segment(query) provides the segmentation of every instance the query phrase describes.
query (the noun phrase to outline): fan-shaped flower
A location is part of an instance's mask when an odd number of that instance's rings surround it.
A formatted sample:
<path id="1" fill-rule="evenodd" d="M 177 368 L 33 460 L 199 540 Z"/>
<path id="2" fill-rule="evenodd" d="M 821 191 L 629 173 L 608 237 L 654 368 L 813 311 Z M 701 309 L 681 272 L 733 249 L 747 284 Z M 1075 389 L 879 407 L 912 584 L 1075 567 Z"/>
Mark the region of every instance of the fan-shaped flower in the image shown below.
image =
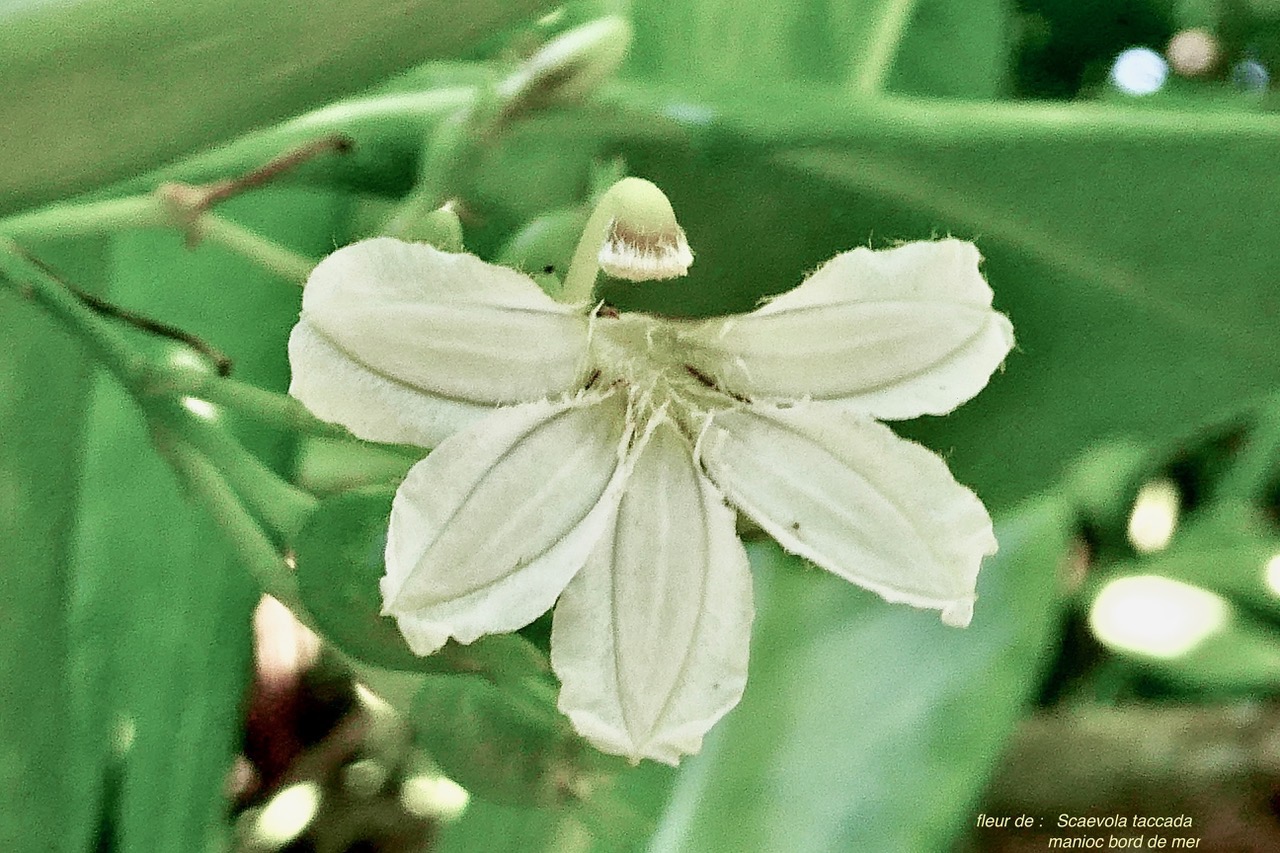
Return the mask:
<path id="1" fill-rule="evenodd" d="M 749 567 L 727 500 L 787 549 L 889 600 L 939 610 L 948 624 L 968 624 L 980 561 L 997 548 L 988 514 L 974 494 L 954 481 L 941 458 L 876 421 L 946 413 L 978 392 L 1012 346 L 1011 324 L 993 308 L 974 245 L 956 240 L 911 243 L 882 252 L 858 248 L 830 260 L 802 284 L 748 314 L 701 320 L 679 320 L 555 302 L 528 277 L 469 256 L 380 237 L 339 249 L 315 269 L 305 291 L 302 316 L 290 339 L 294 394 L 322 418 L 341 423 L 364 439 L 437 448 L 409 472 L 394 501 L 382 588 L 384 603 L 415 652 L 429 655 L 451 638 L 466 644 L 486 633 L 516 631 L 554 606 L 551 662 L 562 683 L 559 704 L 581 734 L 604 751 L 671 762 L 699 749 L 704 732 L 738 702 L 744 688 L 753 608 Z M 663 250 L 687 266 L 683 236 Z"/>

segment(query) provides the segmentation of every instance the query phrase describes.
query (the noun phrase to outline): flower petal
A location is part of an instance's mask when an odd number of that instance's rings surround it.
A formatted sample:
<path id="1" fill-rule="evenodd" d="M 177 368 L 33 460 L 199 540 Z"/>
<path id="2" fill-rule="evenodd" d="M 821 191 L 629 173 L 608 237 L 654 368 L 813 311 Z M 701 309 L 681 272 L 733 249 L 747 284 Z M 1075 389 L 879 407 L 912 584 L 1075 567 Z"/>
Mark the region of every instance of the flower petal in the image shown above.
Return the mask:
<path id="1" fill-rule="evenodd" d="M 889 600 L 941 610 L 944 623 L 964 626 L 971 619 L 977 574 L 983 557 L 995 553 L 997 545 L 989 515 L 974 493 L 954 481 L 943 460 L 922 446 L 900 438 L 884 425 L 849 413 L 809 404 L 783 409 L 754 406 L 714 414 L 699 445 L 700 461 L 731 502 L 753 519 L 788 550 Z"/>
<path id="2" fill-rule="evenodd" d="M 812 399 L 883 419 L 903 419 L 925 414 L 946 414 L 979 392 L 1013 345 L 1012 327 L 1007 318 L 991 308 L 992 293 L 978 269 L 979 253 L 971 243 L 950 239 L 933 242 L 915 242 L 882 252 L 861 248 L 836 256 L 800 285 L 747 315 L 713 319 L 691 326 L 681 336 L 691 350 L 688 362 L 727 391 L 759 401 L 771 402 Z"/>
<path id="3" fill-rule="evenodd" d="M 491 413 L 492 407 L 429 395 L 413 386 L 397 381 L 363 366 L 314 330 L 308 320 L 301 320 L 292 330 L 288 345 L 292 376 L 289 392 L 320 419 L 341 424 L 357 436 L 366 440 L 434 447 L 450 435 Z"/>
<path id="4" fill-rule="evenodd" d="M 631 433 L 620 394 L 561 403 L 545 401 L 500 410 L 449 439 L 410 471 L 393 503 L 386 553 L 387 573 L 381 583 L 385 613 L 395 616 L 412 650 L 424 656 L 436 650 L 450 637 L 467 644 L 484 634 L 517 630 L 548 610 L 603 534 L 615 510 L 627 471 L 619 461 Z"/>
<path id="5" fill-rule="evenodd" d="M 558 705 L 584 737 L 606 752 L 676 764 L 681 756 L 699 751 L 704 733 L 739 701 L 745 686 L 752 616 L 751 575 L 744 550 L 735 533 L 733 516 L 715 487 L 694 464 L 688 442 L 672 423 L 661 419 L 636 459 L 613 527 L 599 543 L 582 571 L 572 580 L 555 608 L 552 637 L 552 666 L 563 683 Z"/>
<path id="6" fill-rule="evenodd" d="M 442 407 L 492 406 L 536 400 L 580 388 L 586 370 L 587 318 L 582 310 L 556 303 L 528 277 L 509 269 L 488 264 L 471 255 L 446 253 L 424 244 L 411 244 L 388 238 L 378 238 L 349 245 L 326 257 L 310 275 L 302 300 L 302 321 L 311 336 L 322 338 L 332 351 L 386 382 L 443 401 Z M 304 360 L 294 364 L 298 398 L 310 406 L 319 383 L 304 375 L 318 366 Z M 337 419 L 358 433 L 371 422 L 358 405 L 350 405 Z M 316 406 L 334 414 L 334 395 L 321 396 Z M 365 438 L 387 440 L 378 435 L 366 434 Z"/>

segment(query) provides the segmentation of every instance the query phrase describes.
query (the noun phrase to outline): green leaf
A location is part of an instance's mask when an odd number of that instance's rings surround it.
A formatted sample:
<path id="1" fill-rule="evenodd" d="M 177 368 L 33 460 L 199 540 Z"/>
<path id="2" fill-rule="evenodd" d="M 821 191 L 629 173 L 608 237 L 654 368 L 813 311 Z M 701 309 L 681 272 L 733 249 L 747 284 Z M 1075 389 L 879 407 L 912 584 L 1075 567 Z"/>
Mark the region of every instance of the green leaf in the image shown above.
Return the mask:
<path id="1" fill-rule="evenodd" d="M 575 735 L 551 703 L 534 702 L 474 677 L 428 676 L 416 696 L 414 713 L 415 739 L 448 776 L 479 797 L 497 804 L 562 808 L 576 803 L 595 777 L 607 776 L 617 761 L 603 757 Z"/>
<path id="2" fill-rule="evenodd" d="M 886 87 L 891 91 L 908 94 L 975 99 L 999 95 L 1004 87 L 1011 42 L 1011 17 L 1009 0 L 971 0 L 962 4 L 949 0 L 917 0 Z"/>
<path id="3" fill-rule="evenodd" d="M 1280 623 L 1280 597 L 1269 584 L 1268 565 L 1280 552 L 1280 541 L 1273 537 L 1258 536 L 1249 541 L 1215 547 L 1198 547 L 1179 544 L 1168 552 L 1155 557 L 1113 567 L 1117 575 L 1132 572 L 1160 575 L 1211 590 L 1243 606 L 1248 610 Z"/>
<path id="4" fill-rule="evenodd" d="M 436 853 L 637 853 L 648 848 L 648 841 L 676 776 L 674 769 L 655 762 L 643 762 L 637 767 L 625 769 L 603 789 L 596 789 L 589 794 L 591 800 L 584 809 L 569 810 L 500 805 L 474 797 L 460 819 L 443 827 L 432 851 Z"/>
<path id="5" fill-rule="evenodd" d="M 1216 593 L 1228 602 L 1224 620 L 1200 641 L 1179 654 L 1169 656 L 1147 655 L 1136 649 L 1114 648 L 1115 652 L 1144 673 L 1183 691 L 1241 695 L 1272 695 L 1280 685 L 1280 597 L 1272 585 L 1275 573 L 1270 564 L 1280 551 L 1280 541 L 1262 515 L 1250 506 L 1228 502 L 1211 504 L 1193 513 L 1180 525 L 1168 550 L 1114 564 L 1098 572 L 1081 605 L 1096 613 L 1094 603 L 1113 581 L 1156 575 Z M 1143 613 L 1158 619 L 1161 605 L 1158 586 L 1146 593 L 1135 591 L 1128 601 L 1143 612 L 1126 613 L 1119 605 L 1110 610 L 1109 624 L 1097 631 L 1104 642 L 1111 632 L 1141 627 Z"/>
<path id="6" fill-rule="evenodd" d="M 575 853 L 589 849 L 584 843 L 573 844 L 566 836 L 581 836 L 583 830 L 575 820 L 560 811 L 498 804 L 479 799 L 473 799 L 460 819 L 443 827 L 439 837 L 432 846 L 432 853 Z"/>
<path id="7" fill-rule="evenodd" d="M 1273 624 L 1268 626 L 1246 608 L 1228 605 L 1217 615 L 1209 599 L 1197 606 L 1194 600 L 1172 601 L 1155 576 L 1174 579 L 1200 588 L 1211 587 L 1214 571 L 1238 576 L 1249 570 L 1260 579 L 1266 563 L 1247 553 L 1215 552 L 1211 553 L 1171 555 L 1165 559 L 1118 565 L 1093 587 L 1086 601 L 1097 637 L 1123 660 L 1142 672 L 1185 692 L 1270 697 L 1280 689 L 1280 640 Z M 1170 627 L 1200 636 L 1184 647 L 1180 637 L 1170 634 Z M 1226 586 L 1240 586 L 1239 580 L 1228 580 Z"/>
<path id="8" fill-rule="evenodd" d="M 401 670 L 417 670 L 420 659 L 408 649 L 392 618 L 381 615 L 381 597 L 377 583 L 384 572 L 383 555 L 394 487 L 372 487 L 347 492 L 325 499 L 293 543 L 299 589 L 304 604 L 329 642 L 356 658 L 376 666 Z"/>
<path id="9" fill-rule="evenodd" d="M 559 293 L 570 265 L 573 253 L 586 225 L 589 211 L 580 206 L 556 210 L 531 219 L 502 246 L 494 260 L 498 264 L 521 270 L 532 276 L 547 293 L 554 295 Z"/>
<path id="10" fill-rule="evenodd" d="M 497 682 L 545 673 L 549 668 L 544 654 L 518 635 L 489 635 L 467 646 L 451 643 L 431 656 L 419 657 L 409 649 L 392 618 L 381 614 L 380 578 L 385 574 L 384 553 L 392 499 L 395 493 L 394 486 L 370 486 L 325 498 L 294 542 L 298 581 L 303 603 L 322 631 L 325 639 L 358 660 L 385 669 L 430 673 L 479 673 Z"/>
<path id="11" fill-rule="evenodd" d="M 859 0 L 841 3 L 775 0 L 744 5 L 732 0 L 638 1 L 631 4 L 637 32 L 630 66 L 637 76 L 652 80 L 676 81 L 692 91 L 760 91 L 786 79 L 844 85 L 855 91 L 869 64 L 886 63 L 888 89 L 916 94 L 994 96 L 1002 84 L 1008 52 L 1008 9 L 1005 0 L 983 0 L 961 4 L 938 0 Z"/>
<path id="12" fill-rule="evenodd" d="M 683 84 L 704 89 L 739 89 L 792 75 L 792 51 L 806 46 L 796 41 L 794 6 L 789 0 L 761 0 L 746 7 L 734 0 L 687 0 L 663 3 L 658 0 L 637 0 L 630 5 L 635 30 L 630 62 L 633 71 L 647 78 L 678 80 Z"/>
<path id="13" fill-rule="evenodd" d="M 75 567 L 82 593 L 79 611 L 83 624 L 77 651 L 88 664 L 79 685 L 83 703 L 105 718 L 111 736 L 107 741 L 123 765 L 117 815 L 111 816 L 121 851 L 176 851 L 203 848 L 222 819 L 221 787 L 235 749 L 246 682 L 251 668 L 247 617 L 257 598 L 246 574 L 235 563 L 213 525 L 185 502 L 171 473 L 150 448 L 149 434 L 128 398 L 113 381 L 102 376 L 91 410 L 78 533 L 80 545 Z"/>
<path id="14" fill-rule="evenodd" d="M 95 393 L 86 443 L 77 535 L 77 651 L 84 669 L 77 683 L 80 703 L 104 718 L 93 727 L 124 735 L 116 740 L 121 760 L 118 813 L 110 816 L 120 850 L 154 851 L 203 849 L 222 832 L 227 808 L 222 791 L 233 754 L 238 750 L 245 693 L 252 673 L 249 617 L 260 591 L 229 550 L 224 535 L 200 509 L 187 502 L 170 470 L 155 452 L 141 413 L 114 381 L 103 376 Z M 136 233 L 114 239 L 111 301 L 196 335 L 231 355 L 238 378 L 280 390 L 286 385 L 285 338 L 297 315 L 298 289 L 218 248 L 187 249 L 177 233 Z M 266 193 L 227 204 L 227 215 L 309 251 L 326 247 L 345 206 L 340 196 L 295 191 Z M 293 453 L 292 437 L 237 421 L 232 413 L 214 415 L 277 471 L 287 468 Z M 171 354 L 173 345 L 156 345 L 157 354 Z"/>
<path id="15" fill-rule="evenodd" d="M 0 650 L 0 681 L 5 691 L 0 706 L 0 787 L 6 802 L 0 810 L 0 850 L 81 851 L 92 842 L 101 806 L 101 776 L 109 740 L 105 725 L 90 730 L 76 725 L 75 690 L 81 675 L 72 658 L 71 604 L 77 585 L 69 569 L 79 461 L 78 452 L 90 386 L 90 371 L 79 346 L 59 331 L 41 311 L 7 287 L 0 287 L 0 432 L 0 622 L 6 638 Z M 104 243 L 53 246 L 41 256 L 80 280 L 90 291 L 101 292 Z"/>
<path id="16" fill-rule="evenodd" d="M 1036 685 L 1061 612 L 1055 571 L 1069 544 L 1069 520 L 1061 500 L 1045 497 L 1027 503 L 996 526 L 1001 552 L 985 564 L 979 579 L 977 611 L 972 625 L 963 631 L 942 626 L 935 614 L 887 604 L 826 573 L 808 569 L 770 544 L 750 548 L 762 592 L 749 679 L 742 705 L 711 732 L 702 755 L 689 759 L 652 848 L 656 851 L 830 851 L 835 850 L 914 851 L 946 849 L 966 819 L 1006 739 Z"/>
<path id="17" fill-rule="evenodd" d="M 978 242 L 999 308 L 1010 314 L 1020 344 L 987 390 L 950 417 L 911 424 L 907 431 L 948 453 L 959 479 L 975 486 L 988 503 L 1005 507 L 1059 479 L 1064 463 L 1098 441 L 1119 435 L 1157 444 L 1172 440 L 1248 397 L 1280 385 L 1280 372 L 1270 351 L 1273 271 L 1262 246 L 1270 239 L 1264 211 L 1280 190 L 1273 164 L 1280 151 L 1280 119 L 1247 111 L 1197 112 L 1091 104 L 1048 104 L 853 97 L 834 87 L 803 84 L 824 79 L 815 66 L 849 61 L 842 48 L 868 45 L 868 22 L 892 3 L 842 4 L 839 21 L 821 4 L 801 4 L 787 17 L 771 2 L 739 11 L 781 33 L 809 18 L 835 24 L 827 41 L 806 39 L 811 69 L 771 74 L 777 63 L 724 60 L 740 85 L 697 88 L 686 77 L 716 74 L 719 38 L 752 22 L 726 22 L 720 6 L 654 4 L 649 18 L 637 12 L 637 50 L 636 75 L 649 81 L 617 96 L 620 113 L 602 132 L 629 134 L 629 165 L 667 189 L 697 257 L 688 279 L 608 292 L 621 307 L 694 314 L 750 310 L 761 296 L 787 290 L 825 259 L 854 246 L 950 234 Z M 922 0 L 907 25 L 889 84 L 898 91 L 980 98 L 999 89 L 1007 53 L 1004 3 L 959 4 Z M 685 72 L 668 91 L 659 88 L 667 63 Z M 749 48 L 777 54 L 789 49 L 773 37 Z M 1184 366 L 1190 362 L 1214 382 L 1189 381 Z M 1016 451 L 995 436 L 1017 435 Z"/>
<path id="18" fill-rule="evenodd" d="M 795 167 L 906 213 L 895 232 L 902 237 L 947 232 L 979 241 L 998 304 L 1012 318 L 1020 347 L 984 394 L 943 423 L 927 423 L 914 433 L 937 446 L 956 446 L 955 472 L 998 506 L 1060 476 L 1062 462 L 1098 440 L 1117 434 L 1163 444 L 1280 383 L 1280 373 L 1266 343 L 1272 325 L 1258 306 L 1270 298 L 1272 275 L 1268 260 L 1253 248 L 1268 239 L 1263 221 L 1255 215 L 1280 189 L 1280 181 L 1269 164 L 1280 150 L 1280 141 L 1235 140 L 1225 150 L 1214 139 L 1132 141 L 1115 134 L 1068 142 L 1029 136 L 1006 139 L 995 151 L 959 144 L 867 144 L 857 148 L 813 150 L 788 159 Z M 1026 442 L 1018 454 L 1008 454 L 989 439 L 1015 422 Z M 1191 361 L 1215 377 L 1214 383 L 1189 382 L 1183 366 Z M 1202 205 L 1210 197 L 1231 198 L 1231 204 Z"/>
<path id="19" fill-rule="evenodd" d="M 495 29 L 524 21 L 554 5 L 548 0 L 483 0 L 463 4 L 424 0 L 389 5 L 375 0 L 320 0 L 305 5 L 248 0 L 190 3 L 178 7 L 141 0 L 119 0 L 107 11 L 91 0 L 36 0 L 0 7 L 0 113 L 6 117 L 6 159 L 0 177 L 1 212 L 65 196 L 140 171 L 373 84 L 387 75 L 428 59 L 460 55 Z"/>

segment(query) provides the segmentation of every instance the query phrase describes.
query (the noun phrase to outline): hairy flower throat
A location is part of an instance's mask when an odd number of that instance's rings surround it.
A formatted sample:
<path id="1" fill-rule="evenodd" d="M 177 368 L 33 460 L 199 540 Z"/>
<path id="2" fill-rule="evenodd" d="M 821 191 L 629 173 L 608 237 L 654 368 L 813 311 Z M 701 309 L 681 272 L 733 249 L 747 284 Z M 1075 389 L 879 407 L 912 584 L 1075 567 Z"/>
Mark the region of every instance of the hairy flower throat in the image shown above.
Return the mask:
<path id="1" fill-rule="evenodd" d="M 696 436 L 701 422 L 707 413 L 735 405 L 738 401 L 718 389 L 712 379 L 690 364 L 687 345 L 681 339 L 674 321 L 655 318 L 648 315 L 627 313 L 619 315 L 598 314 L 592 319 L 590 355 L 600 373 L 595 383 L 599 387 L 621 386 L 627 388 L 633 416 L 642 425 L 662 409 L 690 436 Z"/>

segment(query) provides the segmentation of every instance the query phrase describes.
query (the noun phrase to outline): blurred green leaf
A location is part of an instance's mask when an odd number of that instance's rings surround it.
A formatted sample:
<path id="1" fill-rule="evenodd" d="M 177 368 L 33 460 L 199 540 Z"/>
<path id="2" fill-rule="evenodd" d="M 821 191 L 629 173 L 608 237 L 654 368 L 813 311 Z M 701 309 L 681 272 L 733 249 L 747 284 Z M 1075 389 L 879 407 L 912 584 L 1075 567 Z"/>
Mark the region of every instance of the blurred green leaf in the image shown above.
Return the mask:
<path id="1" fill-rule="evenodd" d="M 1153 655 L 1126 648 L 1113 649 L 1143 673 L 1184 691 L 1240 695 L 1272 695 L 1280 686 L 1280 640 L 1275 629 L 1280 621 L 1280 594 L 1274 586 L 1277 572 L 1270 565 L 1280 554 L 1280 539 L 1254 508 L 1242 504 L 1217 502 L 1193 513 L 1180 525 L 1168 549 L 1147 556 L 1121 561 L 1098 571 L 1082 604 L 1095 615 L 1095 601 L 1113 582 L 1136 578 L 1165 578 L 1215 593 L 1228 603 L 1221 626 L 1207 630 L 1205 637 L 1177 655 Z M 1129 592 L 1124 600 L 1134 610 L 1128 614 L 1117 603 L 1109 612 L 1110 630 L 1123 629 L 1164 646 L 1179 639 L 1176 629 L 1194 633 L 1196 618 L 1206 614 L 1188 610 L 1189 603 L 1163 599 L 1157 586 L 1145 595 Z M 1098 632 L 1105 643 L 1107 631 L 1105 627 Z"/>
<path id="2" fill-rule="evenodd" d="M 72 658 L 72 628 L 69 621 L 75 582 L 69 567 L 80 449 L 91 375 L 80 348 L 36 307 L 8 288 L 0 287 L 0 448 L 0 621 L 6 637 L 0 652 L 0 782 L 4 803 L 0 810 L 0 850 L 81 851 L 92 842 L 101 806 L 101 776 L 109 743 L 105 727 L 89 731 L 76 726 L 74 700 L 81 673 Z M 96 293 L 105 289 L 105 243 L 50 246 L 43 256 Z"/>
<path id="3" fill-rule="evenodd" d="M 524 271 L 533 277 L 545 291 L 554 295 L 560 291 L 563 279 L 569 268 L 573 253 L 585 227 L 589 212 L 582 205 L 557 210 L 532 218 L 503 245 L 494 259 L 496 263 Z"/>
<path id="4" fill-rule="evenodd" d="M 1147 559 L 1131 561 L 1113 568 L 1117 575 L 1135 572 L 1160 575 L 1211 590 L 1258 614 L 1280 622 L 1280 594 L 1270 584 L 1268 569 L 1271 560 L 1280 554 L 1280 541 L 1273 536 L 1256 535 L 1228 544 L 1197 546 L 1180 537 L 1172 550 Z"/>
<path id="5" fill-rule="evenodd" d="M 639 766 L 624 769 L 599 787 L 586 787 L 589 803 L 576 809 L 554 809 L 499 805 L 474 797 L 460 819 L 443 827 L 432 853 L 469 853 L 473 851 L 496 853 L 636 853 L 645 849 L 676 777 L 676 769 L 654 762 L 642 762 Z"/>
<path id="6" fill-rule="evenodd" d="M 1117 55 L 1128 47 L 1144 46 L 1160 51 L 1179 27 L 1177 23 L 1187 26 L 1196 18 L 1213 33 L 1217 28 L 1213 20 L 1225 5 L 1217 0 L 1106 0 L 1102 2 L 1079 2 L 1075 0 L 1021 0 L 1018 4 L 1020 40 L 1017 62 L 1019 95 L 1040 98 L 1068 98 L 1106 86 L 1107 76 Z"/>
<path id="7" fill-rule="evenodd" d="M 888 90 L 907 94 L 974 99 L 996 97 L 1004 88 L 1012 37 L 1010 16 L 1012 3 L 1007 0 L 971 0 L 962 4 L 948 0 L 917 0 L 888 81 Z"/>
<path id="8" fill-rule="evenodd" d="M 409 650 L 393 619 L 382 614 L 378 581 L 384 573 L 383 555 L 394 487 L 368 487 L 325 499 L 293 543 L 300 594 L 307 609 L 330 642 L 359 660 L 391 669 L 418 669 L 420 659 Z"/>
<path id="9" fill-rule="evenodd" d="M 598 853 L 637 853 L 645 849 L 676 774 L 673 768 L 654 762 L 644 762 L 637 767 L 625 769 L 607 783 L 607 789 L 590 792 L 592 802 L 586 810 L 558 810 L 499 805 L 474 798 L 460 819 L 444 827 L 432 853 Z"/>
<path id="10" fill-rule="evenodd" d="M 1033 693 L 1060 618 L 1057 570 L 1071 540 L 1070 518 L 1061 500 L 1041 497 L 1022 506 L 996 525 L 1001 551 L 983 566 L 975 621 L 964 631 L 942 626 L 935 613 L 888 605 L 828 574 L 807 568 L 771 544 L 752 546 L 751 554 L 761 590 L 750 677 L 743 703 L 709 735 L 703 754 L 688 760 L 651 850 L 657 853 L 712 850 L 757 851 L 917 851 L 946 849 L 967 818 L 1010 731 Z"/>
<path id="11" fill-rule="evenodd" d="M 630 4 L 635 33 L 629 61 L 632 71 L 651 79 L 679 80 L 681 84 L 703 89 L 749 89 L 793 74 L 792 60 L 805 47 L 795 26 L 816 3 L 795 4 L 789 0 L 759 0 L 746 7 L 735 0 L 687 0 L 663 3 L 658 0 L 636 0 Z M 869 3 L 859 2 L 846 4 L 864 9 Z"/>
<path id="12" fill-rule="evenodd" d="M 685 0 L 681 2 L 638 0 L 631 5 L 637 33 L 630 66 L 635 75 L 649 79 L 677 81 L 689 91 L 753 92 L 787 80 L 853 85 L 851 80 L 867 57 L 882 50 L 889 61 L 888 89 L 907 93 L 973 97 L 994 96 L 1002 83 L 1008 51 L 1008 7 L 1005 0 L 980 0 L 959 4 L 942 0 L 861 0 L 850 2 L 767 0 L 746 6 L 733 0 Z M 885 31 L 884 21 L 895 16 L 905 21 L 898 40 Z"/>
<path id="13" fill-rule="evenodd" d="M 420 657 L 411 652 L 392 618 L 381 614 L 382 599 L 378 580 L 385 574 L 384 552 L 394 486 L 371 486 L 325 498 L 294 543 L 298 582 L 304 604 L 329 641 L 354 658 L 385 669 L 431 673 L 480 673 L 497 680 L 536 675 L 547 670 L 546 656 L 517 634 L 487 635 L 466 647 L 452 642 L 432 656 Z"/>
<path id="14" fill-rule="evenodd" d="M 1269 139 L 1126 139 L 1120 133 L 1060 142 L 1050 132 L 1014 135 L 982 145 L 948 144 L 869 151 L 815 152 L 796 164 L 848 188 L 860 182 L 864 192 L 894 208 L 915 207 L 899 234 L 951 233 L 975 239 L 985 255 L 998 306 L 1011 316 L 1020 345 L 987 391 L 944 422 L 928 422 L 914 433 L 937 446 L 955 446 L 954 469 L 990 502 L 1002 505 L 1058 477 L 1063 461 L 1099 439 L 1122 434 L 1163 445 L 1280 382 L 1280 369 L 1271 353 L 1272 313 L 1278 309 L 1271 258 L 1257 249 L 1272 239 L 1263 212 L 1280 189 L 1280 177 L 1270 165 L 1280 150 L 1280 133 Z M 1022 438 L 1015 454 L 991 441 L 1012 429 Z M 1214 377 L 1214 382 L 1188 381 L 1187 364 Z M 873 176 L 861 183 L 854 174 Z"/>
<path id="15" fill-rule="evenodd" d="M 1280 122 L 1270 115 L 1129 109 L 1123 106 L 983 103 L 999 89 L 1007 54 L 1006 7 L 995 0 L 978 4 L 920 2 L 906 30 L 890 84 L 904 92 L 963 95 L 965 102 L 915 99 L 860 100 L 821 82 L 815 66 L 848 61 L 841 49 L 860 43 L 879 3 L 844 4 L 830 40 L 786 41 L 786 28 L 808 19 L 831 24 L 828 4 L 808 3 L 780 10 L 777 4 L 637 4 L 637 74 L 648 81 L 616 99 L 626 117 L 610 130 L 624 136 L 628 120 L 634 129 L 626 146 L 632 170 L 666 187 L 698 258 L 687 280 L 608 291 L 619 306 L 692 314 L 749 310 L 761 296 L 786 290 L 823 261 L 848 247 L 949 234 L 975 240 L 984 254 L 997 305 L 1012 317 L 1020 345 L 985 392 L 950 417 L 913 423 L 906 430 L 935 447 L 948 448 L 955 472 L 992 504 L 1005 507 L 1059 479 L 1064 463 L 1093 443 L 1119 435 L 1162 444 L 1280 382 L 1270 344 L 1277 303 L 1266 214 L 1280 187 L 1273 161 L 1280 152 Z M 739 50 L 725 51 L 728 32 L 768 26 L 771 36 Z M 807 48 L 813 57 L 809 72 L 783 61 Z M 1187 363 L 1215 381 L 1186 383 Z M 725 86 L 702 86 L 721 73 Z"/>
<path id="16" fill-rule="evenodd" d="M 260 596 L 256 586 L 230 553 L 222 532 L 184 497 L 172 474 L 155 452 L 141 414 L 114 381 L 103 376 L 95 394 L 86 446 L 76 565 L 78 646 L 84 670 L 77 685 L 91 711 L 107 718 L 92 725 L 115 733 L 123 769 L 114 833 L 121 851 L 203 850 L 221 831 L 227 810 L 222 788 L 240 737 L 246 691 L 252 671 L 249 614 Z M 280 390 L 287 384 L 283 342 L 298 313 L 298 289 L 219 249 L 188 250 L 177 233 L 136 233 L 114 240 L 111 300 L 198 336 L 231 354 L 238 378 Z M 227 204 L 227 215 L 304 250 L 326 247 L 345 206 L 340 196 L 293 191 L 262 194 Z M 292 438 L 236 419 L 221 411 L 214 416 L 229 424 L 254 452 L 279 470 L 287 469 L 293 453 Z M 156 344 L 157 355 L 176 352 L 172 343 Z"/>
<path id="17" fill-rule="evenodd" d="M 1097 638 L 1134 669 L 1186 693 L 1273 696 L 1280 688 L 1280 640 L 1273 626 L 1264 623 L 1246 609 L 1216 600 L 1203 590 L 1208 584 L 1192 583 L 1199 593 L 1170 583 L 1169 578 L 1188 583 L 1174 573 L 1202 579 L 1214 568 L 1227 572 L 1240 570 L 1243 555 L 1216 553 L 1184 556 L 1180 559 L 1118 566 L 1094 587 L 1085 600 Z"/>
<path id="18" fill-rule="evenodd" d="M 565 836 L 581 835 L 583 830 L 560 811 L 497 804 L 474 798 L 460 819 L 444 826 L 439 837 L 432 845 L 432 853 L 546 853 L 584 853 L 590 848 L 581 843 L 575 844 Z"/>
<path id="19" fill-rule="evenodd" d="M 6 162 L 0 173 L 0 212 L 57 198 L 161 165 L 169 160 L 373 84 L 386 75 L 431 58 L 458 56 L 495 29 L 527 20 L 554 5 L 546 0 L 480 0 L 462 4 L 425 0 L 387 5 L 373 0 L 321 0 L 303 5 L 246 0 L 169 5 L 142 0 L 119 0 L 108 8 L 90 0 L 34 0 L 0 7 L 0 111 L 6 122 Z"/>
<path id="20" fill-rule="evenodd" d="M 414 714 L 415 738 L 446 774 L 480 798 L 497 804 L 564 808 L 580 798 L 591 775 L 607 774 L 606 766 L 617 763 L 600 755 L 575 735 L 551 703 L 527 701 L 475 677 L 427 676 L 416 697 Z"/>
<path id="21" fill-rule="evenodd" d="M 257 596 L 246 574 L 236 565 L 213 525 L 185 503 L 171 473 L 151 450 L 148 433 L 126 395 L 104 376 L 95 394 L 86 457 L 76 572 L 84 596 L 78 609 L 83 625 L 78 652 L 88 665 L 77 687 L 92 712 L 107 718 L 97 725 L 109 727 L 109 743 L 122 765 L 117 814 L 111 817 L 120 851 L 181 851 L 204 848 L 223 819 L 222 786 L 234 751 L 251 663 L 248 617 Z"/>

